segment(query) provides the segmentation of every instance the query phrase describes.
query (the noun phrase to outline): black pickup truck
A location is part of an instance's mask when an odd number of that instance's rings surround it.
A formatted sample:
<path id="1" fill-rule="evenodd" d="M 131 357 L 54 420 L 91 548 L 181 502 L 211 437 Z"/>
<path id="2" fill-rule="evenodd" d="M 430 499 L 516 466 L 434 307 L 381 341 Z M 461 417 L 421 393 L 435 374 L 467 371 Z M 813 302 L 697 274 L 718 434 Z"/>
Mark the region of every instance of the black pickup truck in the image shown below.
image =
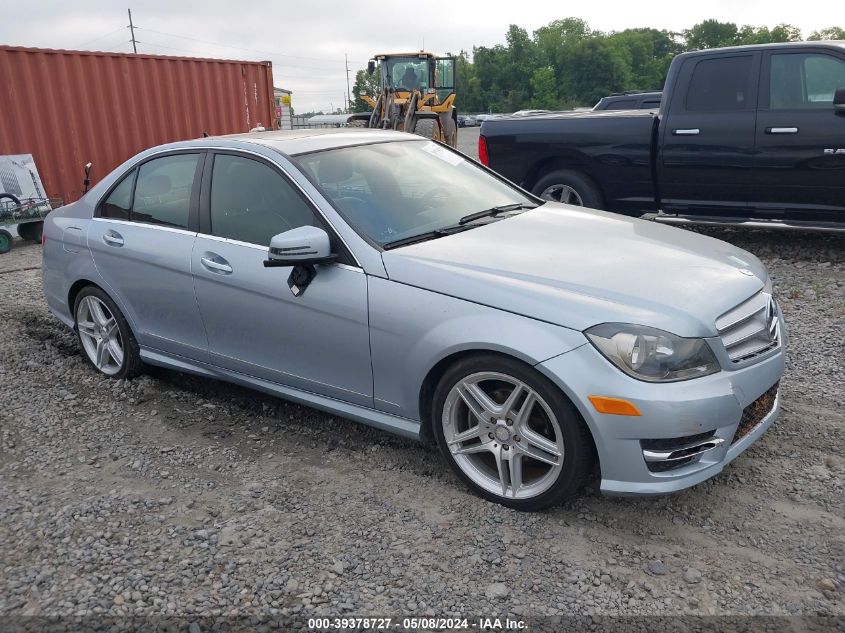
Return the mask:
<path id="1" fill-rule="evenodd" d="M 707 221 L 736 223 L 744 222 L 845 229 L 845 42 L 811 42 L 712 49 L 681 54 L 671 62 L 659 111 L 590 111 L 488 120 L 482 125 L 479 141 L 479 159 L 510 180 L 544 198 L 632 215 L 662 211 L 658 219 L 671 222 Z"/>

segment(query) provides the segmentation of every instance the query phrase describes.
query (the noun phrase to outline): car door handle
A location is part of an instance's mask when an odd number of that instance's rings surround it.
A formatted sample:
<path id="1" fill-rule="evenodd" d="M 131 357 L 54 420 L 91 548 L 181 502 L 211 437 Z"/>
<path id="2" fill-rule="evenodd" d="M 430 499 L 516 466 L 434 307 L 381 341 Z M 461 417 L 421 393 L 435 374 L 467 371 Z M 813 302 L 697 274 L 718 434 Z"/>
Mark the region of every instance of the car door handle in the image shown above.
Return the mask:
<path id="1" fill-rule="evenodd" d="M 226 260 L 219 256 L 209 254 L 201 257 L 201 262 L 204 267 L 210 271 L 221 274 L 232 274 L 233 269 Z"/>
<path id="2" fill-rule="evenodd" d="M 766 134 L 797 134 L 800 128 L 796 127 L 767 127 L 765 130 Z"/>
<path id="3" fill-rule="evenodd" d="M 122 247 L 124 244 L 124 240 L 122 236 L 117 232 L 113 230 L 108 230 L 102 237 L 103 241 L 108 245 L 118 247 Z"/>
<path id="4" fill-rule="evenodd" d="M 673 129 L 672 134 L 676 136 L 694 136 L 700 134 L 700 128 L 683 128 L 681 129 Z"/>

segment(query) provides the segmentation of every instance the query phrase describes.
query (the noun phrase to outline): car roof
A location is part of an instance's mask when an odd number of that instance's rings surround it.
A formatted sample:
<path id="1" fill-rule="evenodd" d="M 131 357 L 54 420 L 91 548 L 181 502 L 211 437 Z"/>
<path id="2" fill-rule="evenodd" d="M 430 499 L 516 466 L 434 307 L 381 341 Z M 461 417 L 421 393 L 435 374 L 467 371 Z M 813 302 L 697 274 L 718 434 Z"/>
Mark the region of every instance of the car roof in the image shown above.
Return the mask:
<path id="1" fill-rule="evenodd" d="M 236 147 L 243 143 L 262 145 L 287 155 L 294 155 L 353 146 L 385 142 L 422 140 L 422 137 L 408 133 L 384 130 L 353 128 L 319 128 L 291 130 L 268 131 L 206 137 L 189 142 L 191 146 L 220 145 Z"/>

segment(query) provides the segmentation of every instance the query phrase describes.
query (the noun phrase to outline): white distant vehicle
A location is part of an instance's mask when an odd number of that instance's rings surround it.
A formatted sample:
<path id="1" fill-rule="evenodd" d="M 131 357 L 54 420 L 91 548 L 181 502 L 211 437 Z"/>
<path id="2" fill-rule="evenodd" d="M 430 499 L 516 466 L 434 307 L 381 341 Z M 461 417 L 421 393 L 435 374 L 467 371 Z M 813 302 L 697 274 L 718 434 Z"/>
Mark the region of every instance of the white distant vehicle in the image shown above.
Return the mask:
<path id="1" fill-rule="evenodd" d="M 503 115 L 497 114 L 479 114 L 475 117 L 478 125 L 481 125 L 483 122 L 492 119 L 499 118 Z"/>
<path id="2" fill-rule="evenodd" d="M 550 112 L 550 110 L 538 109 L 526 109 L 515 112 L 512 116 L 528 116 L 542 114 L 546 114 Z"/>

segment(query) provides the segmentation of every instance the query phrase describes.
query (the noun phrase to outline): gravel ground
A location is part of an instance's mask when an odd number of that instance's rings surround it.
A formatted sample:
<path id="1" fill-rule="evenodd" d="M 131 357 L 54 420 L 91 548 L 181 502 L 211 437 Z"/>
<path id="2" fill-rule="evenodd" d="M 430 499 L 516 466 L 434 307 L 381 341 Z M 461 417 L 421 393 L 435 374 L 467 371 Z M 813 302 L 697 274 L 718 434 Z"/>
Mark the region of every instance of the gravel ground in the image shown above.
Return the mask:
<path id="1" fill-rule="evenodd" d="M 769 267 L 792 334 L 781 421 L 719 476 L 695 488 L 671 496 L 643 499 L 605 498 L 590 490 L 566 505 L 540 513 L 518 513 L 470 495 L 435 454 L 414 443 L 351 422 L 230 385 L 159 369 L 130 382 L 101 379 L 84 362 L 74 335 L 48 314 L 40 289 L 40 247 L 20 245 L 0 259 L 0 615 L 130 615 L 339 614 L 424 615 L 815 614 L 845 615 L 845 484 L 843 438 L 845 387 L 845 238 L 833 236 L 707 230 L 756 253 Z"/>

